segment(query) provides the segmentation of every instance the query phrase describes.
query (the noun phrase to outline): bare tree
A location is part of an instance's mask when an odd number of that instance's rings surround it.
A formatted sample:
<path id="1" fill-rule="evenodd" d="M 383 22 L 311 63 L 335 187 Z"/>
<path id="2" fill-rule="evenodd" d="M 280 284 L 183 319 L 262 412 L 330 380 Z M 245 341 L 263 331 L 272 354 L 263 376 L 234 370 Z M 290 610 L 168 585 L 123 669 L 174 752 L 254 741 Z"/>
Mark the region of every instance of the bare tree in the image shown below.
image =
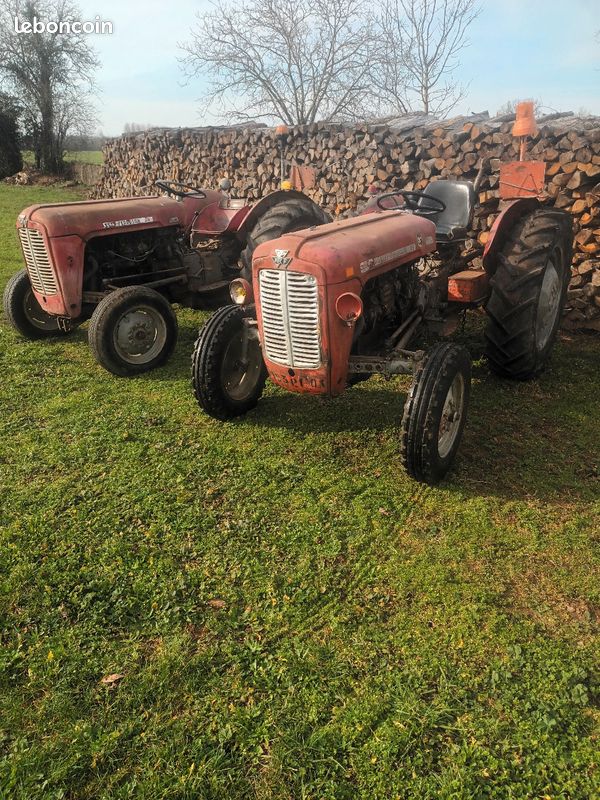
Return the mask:
<path id="1" fill-rule="evenodd" d="M 93 132 L 98 122 L 96 107 L 88 98 L 79 96 L 78 91 L 66 86 L 61 92 L 57 93 L 55 105 L 55 129 L 57 152 L 62 155 L 65 148 L 67 137 L 77 136 L 84 137 Z"/>
<path id="2" fill-rule="evenodd" d="M 454 77 L 461 51 L 468 46 L 467 30 L 479 13 L 475 0 L 384 0 L 377 22 L 378 34 L 382 54 L 376 63 L 377 74 L 373 78 L 382 102 L 396 112 L 421 111 L 427 114 L 443 116 L 453 109 L 465 93 L 465 89 Z"/>
<path id="3" fill-rule="evenodd" d="M 210 89 L 204 99 L 209 102 L 217 102 L 228 117 L 239 120 L 265 118 L 279 120 L 287 124 L 308 124 L 312 122 L 355 118 L 367 115 L 371 92 L 368 70 L 369 50 L 372 46 L 372 27 L 364 0 L 247 0 L 242 4 L 229 4 L 220 0 L 212 13 L 200 15 L 188 42 L 179 46 L 185 52 L 181 62 L 188 79 L 208 75 L 211 80 Z"/>
<path id="4" fill-rule="evenodd" d="M 59 172 L 62 167 L 62 144 L 66 135 L 77 124 L 78 128 L 86 117 L 91 122 L 89 97 L 93 84 L 93 75 L 98 63 L 94 52 L 85 34 L 39 32 L 17 33 L 15 29 L 15 17 L 20 24 L 29 23 L 33 26 L 34 19 L 67 22 L 81 19 L 81 11 L 69 0 L 0 0 L 0 79 L 17 98 L 24 109 L 23 115 L 24 123 L 32 139 L 38 167 L 47 172 Z"/>
<path id="5" fill-rule="evenodd" d="M 516 99 L 507 101 L 496 111 L 496 116 L 505 116 L 515 114 L 517 105 L 521 100 Z M 546 109 L 545 105 L 541 99 L 536 99 L 530 98 L 530 101 L 534 103 L 534 114 L 536 117 L 542 115 Z M 553 109 L 549 109 L 551 112 Z"/>
<path id="6" fill-rule="evenodd" d="M 148 131 L 155 127 L 155 125 L 146 123 L 145 124 L 139 123 L 128 123 L 130 122 L 124 124 L 123 133 L 125 134 L 129 134 Z"/>

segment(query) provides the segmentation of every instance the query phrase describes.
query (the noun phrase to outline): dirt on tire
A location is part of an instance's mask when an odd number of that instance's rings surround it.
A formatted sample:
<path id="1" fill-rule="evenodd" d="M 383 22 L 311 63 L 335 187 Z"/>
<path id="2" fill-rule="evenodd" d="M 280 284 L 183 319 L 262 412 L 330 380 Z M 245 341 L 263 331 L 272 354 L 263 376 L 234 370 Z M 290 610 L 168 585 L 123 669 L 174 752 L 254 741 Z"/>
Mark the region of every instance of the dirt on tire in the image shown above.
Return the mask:
<path id="1" fill-rule="evenodd" d="M 490 283 L 492 291 L 486 307 L 488 322 L 486 329 L 487 352 L 490 368 L 500 376 L 523 380 L 535 376 L 544 368 L 555 340 L 571 274 L 572 245 L 573 239 L 571 216 L 562 211 L 543 208 L 529 213 L 519 220 L 498 254 L 496 271 Z M 554 285 L 551 298 L 552 308 L 548 308 L 548 295 L 543 289 L 549 282 L 548 278 L 553 279 Z M 547 270 L 555 270 L 556 277 L 547 274 Z M 540 323 L 544 321 L 542 314 L 547 317 L 545 329 Z"/>

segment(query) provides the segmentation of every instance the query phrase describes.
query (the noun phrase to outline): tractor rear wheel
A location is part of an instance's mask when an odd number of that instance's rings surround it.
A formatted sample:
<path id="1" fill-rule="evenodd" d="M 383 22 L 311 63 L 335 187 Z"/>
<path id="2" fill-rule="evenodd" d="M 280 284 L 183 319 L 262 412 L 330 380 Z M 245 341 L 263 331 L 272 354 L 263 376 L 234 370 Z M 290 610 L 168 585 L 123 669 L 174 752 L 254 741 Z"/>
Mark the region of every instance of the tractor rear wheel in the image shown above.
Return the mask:
<path id="1" fill-rule="evenodd" d="M 94 358 L 108 371 L 118 376 L 127 377 L 147 372 L 165 363 L 171 355 L 177 342 L 178 328 L 176 316 L 168 301 L 155 290 L 142 286 L 131 286 L 114 290 L 98 304 L 91 318 L 88 333 L 88 339 Z"/>
<path id="2" fill-rule="evenodd" d="M 262 215 L 248 234 L 246 247 L 242 253 L 241 259 L 245 276 L 250 280 L 253 253 L 257 246 L 264 242 L 273 240 L 288 233 L 324 224 L 331 221 L 329 216 L 313 202 L 308 198 L 291 197 L 278 203 L 269 209 Z"/>
<path id="3" fill-rule="evenodd" d="M 14 275 L 9 281 L 5 288 L 3 300 L 5 315 L 13 327 L 24 337 L 33 340 L 60 335 L 65 335 L 71 331 L 59 327 L 58 317 L 45 312 L 38 302 L 33 292 L 27 271 L 23 269 Z"/>
<path id="4" fill-rule="evenodd" d="M 403 463 L 408 474 L 416 480 L 433 485 L 440 481 L 448 471 L 456 455 L 465 425 L 470 391 L 471 367 L 470 355 L 464 347 L 450 343 L 439 343 L 433 347 L 417 370 L 404 407 L 401 432 L 401 447 Z"/>
<path id="5" fill-rule="evenodd" d="M 227 306 L 214 313 L 201 329 L 192 354 L 192 382 L 195 397 L 201 408 L 215 418 L 224 421 L 243 415 L 256 406 L 262 394 L 267 375 L 258 338 L 252 337 L 244 329 L 244 319 L 252 317 L 249 311 L 239 306 Z"/>
<path id="6" fill-rule="evenodd" d="M 572 225 L 570 216 L 561 210 L 539 209 L 528 214 L 518 221 L 499 254 L 497 268 L 491 283 L 492 292 L 486 308 L 489 319 L 486 330 L 487 352 L 490 368 L 500 376 L 523 380 L 535 376 L 544 368 L 556 337 L 569 283 L 572 254 Z"/>

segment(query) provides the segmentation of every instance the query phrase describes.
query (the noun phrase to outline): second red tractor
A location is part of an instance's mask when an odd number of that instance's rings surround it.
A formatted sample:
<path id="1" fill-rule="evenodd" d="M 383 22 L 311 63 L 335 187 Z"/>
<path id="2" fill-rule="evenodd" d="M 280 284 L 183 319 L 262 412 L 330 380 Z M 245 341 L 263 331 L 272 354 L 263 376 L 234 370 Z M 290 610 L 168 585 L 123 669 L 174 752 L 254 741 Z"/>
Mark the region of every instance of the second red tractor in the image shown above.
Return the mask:
<path id="1" fill-rule="evenodd" d="M 282 236 L 255 249 L 251 281 L 234 280 L 231 293 L 236 305 L 219 309 L 200 331 L 193 357 L 193 386 L 199 405 L 216 419 L 227 420 L 245 413 L 257 405 L 267 378 L 287 391 L 332 397 L 376 372 L 385 375 L 412 374 L 413 382 L 404 406 L 400 433 L 402 456 L 408 474 L 420 481 L 434 484 L 446 474 L 457 452 L 466 419 L 471 379 L 471 357 L 463 345 L 442 339 L 428 349 L 424 343 L 452 331 L 465 310 L 484 306 L 487 312 L 486 340 L 490 367 L 499 375 L 519 379 L 531 378 L 544 367 L 555 339 L 570 275 L 572 226 L 569 214 L 544 207 L 537 198 L 517 198 L 499 215 L 483 255 L 484 270 L 467 269 L 460 250 L 467 236 L 476 193 L 469 182 L 436 181 L 422 192 L 400 191 L 382 195 L 361 216 Z"/>
<path id="2" fill-rule="evenodd" d="M 164 363 L 173 351 L 177 338 L 177 320 L 171 304 L 175 303 L 194 308 L 209 308 L 224 302 L 231 279 L 250 274 L 251 255 L 258 244 L 291 231 L 326 222 L 331 218 L 303 193 L 293 190 L 273 192 L 255 203 L 228 196 L 229 181 L 224 181 L 221 192 L 160 180 L 155 183 L 162 195 L 30 206 L 18 216 L 17 227 L 26 266 L 8 282 L 4 295 L 5 315 L 20 334 L 32 340 L 67 334 L 89 319 L 88 342 L 99 364 L 118 376 L 129 376 L 145 372 Z"/>

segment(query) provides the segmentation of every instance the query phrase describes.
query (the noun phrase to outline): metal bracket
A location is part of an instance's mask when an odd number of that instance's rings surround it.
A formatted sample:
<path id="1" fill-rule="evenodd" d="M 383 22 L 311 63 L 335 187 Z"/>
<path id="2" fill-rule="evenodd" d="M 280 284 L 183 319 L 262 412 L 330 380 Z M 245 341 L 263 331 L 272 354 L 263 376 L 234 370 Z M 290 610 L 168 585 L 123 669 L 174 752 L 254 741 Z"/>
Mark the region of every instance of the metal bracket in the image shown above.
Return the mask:
<path id="1" fill-rule="evenodd" d="M 352 374 L 361 373 L 378 374 L 382 374 L 387 377 L 394 375 L 405 374 L 413 374 L 417 365 L 423 359 L 425 355 L 424 351 L 397 351 L 385 357 L 371 356 L 349 356 L 348 372 Z"/>
<path id="2" fill-rule="evenodd" d="M 158 280 L 148 281 L 136 284 L 130 284 L 130 286 L 137 286 L 149 288 L 156 288 L 176 283 L 187 283 L 188 279 L 186 273 L 177 275 Z M 128 288 L 128 286 L 115 285 L 114 283 L 107 283 L 108 289 L 115 290 L 122 288 Z"/>
<path id="3" fill-rule="evenodd" d="M 259 339 L 258 325 L 257 320 L 250 317 L 245 317 L 242 321 L 243 325 L 242 340 L 242 350 L 240 358 L 240 362 L 243 366 L 247 367 L 249 363 L 248 357 L 249 341 L 258 341 Z"/>
<path id="4" fill-rule="evenodd" d="M 60 315 L 57 319 L 57 324 L 60 331 L 67 333 L 71 330 L 71 319 L 67 317 L 62 317 Z"/>
<path id="5" fill-rule="evenodd" d="M 110 292 L 108 291 L 104 292 L 100 292 L 84 291 L 82 294 L 82 303 L 99 304 Z"/>

